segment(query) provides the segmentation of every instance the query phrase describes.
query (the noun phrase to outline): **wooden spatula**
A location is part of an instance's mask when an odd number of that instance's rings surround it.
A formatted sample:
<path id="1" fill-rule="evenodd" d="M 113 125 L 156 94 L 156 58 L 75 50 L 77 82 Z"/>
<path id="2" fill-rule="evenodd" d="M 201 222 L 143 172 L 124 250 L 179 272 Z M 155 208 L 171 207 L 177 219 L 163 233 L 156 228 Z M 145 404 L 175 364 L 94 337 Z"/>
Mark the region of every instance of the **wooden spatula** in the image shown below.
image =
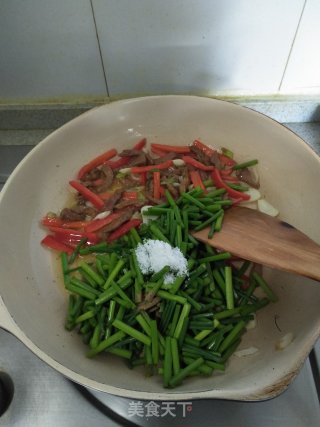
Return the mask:
<path id="1" fill-rule="evenodd" d="M 320 280 L 320 246 L 300 231 L 287 223 L 255 210 L 242 207 L 235 207 L 226 211 L 221 231 L 215 233 L 212 239 L 208 239 L 208 229 L 204 229 L 198 232 L 192 233 L 195 238 L 218 249 L 231 252 L 233 255 L 277 269 L 283 270 L 305 276 L 316 280 Z"/>

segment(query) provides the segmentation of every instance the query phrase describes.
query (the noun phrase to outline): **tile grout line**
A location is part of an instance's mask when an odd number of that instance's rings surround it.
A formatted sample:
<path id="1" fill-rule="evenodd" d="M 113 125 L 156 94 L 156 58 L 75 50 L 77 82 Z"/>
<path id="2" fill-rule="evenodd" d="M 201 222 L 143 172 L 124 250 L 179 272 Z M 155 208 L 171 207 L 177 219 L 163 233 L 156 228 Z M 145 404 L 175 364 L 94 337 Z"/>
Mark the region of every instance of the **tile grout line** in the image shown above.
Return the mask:
<path id="1" fill-rule="evenodd" d="M 109 91 L 106 74 L 106 72 L 103 59 L 102 54 L 101 46 L 98 31 L 97 26 L 94 9 L 93 4 L 93 0 L 90 0 L 90 2 L 92 13 L 95 29 L 96 36 L 97 40 L 100 58 L 103 72 L 105 85 L 108 98 L 110 96 Z"/>
<path id="2" fill-rule="evenodd" d="M 290 59 L 293 49 L 295 43 L 300 27 L 300 26 L 304 12 L 306 6 L 307 0 L 304 0 L 304 2 L 301 13 L 299 19 L 296 31 L 295 32 L 291 46 L 289 52 L 288 56 L 283 73 L 278 89 L 278 92 L 280 92 L 282 87 L 285 76 L 289 63 Z"/>

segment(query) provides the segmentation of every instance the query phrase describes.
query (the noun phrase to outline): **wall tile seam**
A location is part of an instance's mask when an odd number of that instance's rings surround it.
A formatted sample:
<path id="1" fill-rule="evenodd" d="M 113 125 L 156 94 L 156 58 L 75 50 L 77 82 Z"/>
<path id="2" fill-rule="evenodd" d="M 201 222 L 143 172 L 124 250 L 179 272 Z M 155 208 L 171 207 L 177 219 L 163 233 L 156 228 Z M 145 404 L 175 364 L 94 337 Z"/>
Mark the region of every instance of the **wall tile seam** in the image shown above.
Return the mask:
<path id="1" fill-rule="evenodd" d="M 286 74 L 290 60 L 294 47 L 299 31 L 302 20 L 306 6 L 308 0 L 304 0 L 304 1 L 301 12 L 298 22 L 297 26 L 291 45 L 285 65 L 282 77 L 281 78 L 280 83 L 278 89 L 278 93 L 282 92 L 282 88 L 285 78 Z"/>
<path id="2" fill-rule="evenodd" d="M 99 34 L 95 17 L 95 12 L 93 2 L 93 0 L 90 0 L 91 10 L 93 22 L 95 28 L 95 32 L 97 40 L 98 48 L 101 64 L 105 84 L 106 94 L 108 97 L 110 96 L 109 91 L 107 79 L 105 66 L 102 54 L 101 45 L 100 41 Z"/>

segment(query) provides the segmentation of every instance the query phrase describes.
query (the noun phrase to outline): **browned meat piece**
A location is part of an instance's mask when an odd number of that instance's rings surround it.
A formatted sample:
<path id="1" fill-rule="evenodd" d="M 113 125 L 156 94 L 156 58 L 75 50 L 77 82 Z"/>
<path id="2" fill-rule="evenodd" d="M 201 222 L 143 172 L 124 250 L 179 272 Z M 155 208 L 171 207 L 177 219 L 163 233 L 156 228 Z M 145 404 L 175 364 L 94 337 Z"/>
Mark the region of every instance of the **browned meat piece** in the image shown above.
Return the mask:
<path id="1" fill-rule="evenodd" d="M 85 220 L 86 215 L 85 214 L 85 213 L 76 212 L 75 210 L 69 208 L 65 208 L 61 211 L 60 216 L 60 218 L 65 221 L 80 221 Z"/>
<path id="2" fill-rule="evenodd" d="M 81 181 L 85 182 L 88 181 L 93 181 L 100 178 L 101 176 L 101 170 L 99 168 L 95 168 L 93 169 L 87 173 L 82 177 Z"/>
<path id="3" fill-rule="evenodd" d="M 111 167 L 107 165 L 103 165 L 101 168 L 102 175 L 103 175 L 102 177 L 104 181 L 104 182 L 103 186 L 105 190 L 111 186 L 113 182 L 114 177 L 114 173 Z"/>
<path id="4" fill-rule="evenodd" d="M 145 153 L 147 162 L 147 165 L 153 165 L 155 160 L 155 159 L 152 158 L 149 153 Z"/>
<path id="5" fill-rule="evenodd" d="M 60 218 L 64 220 L 71 221 L 85 220 L 87 216 L 94 217 L 96 216 L 97 212 L 96 208 L 85 206 L 87 205 L 77 205 L 71 208 L 65 208 L 61 211 L 60 216 Z"/>
<path id="6" fill-rule="evenodd" d="M 260 184 L 258 179 L 254 177 L 253 173 L 247 168 L 245 168 L 236 171 L 236 175 L 240 181 L 241 181 L 248 184 L 250 186 L 258 189 L 259 187 L 260 189 Z"/>
<path id="7" fill-rule="evenodd" d="M 147 194 L 146 197 L 148 201 L 156 205 L 158 204 L 162 204 L 163 203 L 163 199 L 156 199 L 152 196 Z"/>
<path id="8" fill-rule="evenodd" d="M 144 204 L 145 203 L 140 201 L 134 200 L 123 200 L 116 204 L 114 208 L 118 210 L 121 209 L 125 208 L 129 206 L 133 206 L 137 208 L 139 208 L 143 206 Z"/>
<path id="9" fill-rule="evenodd" d="M 135 187 L 140 184 L 139 178 L 135 179 L 132 175 L 126 175 L 121 181 L 122 191 L 128 190 L 133 187 Z"/>
<path id="10" fill-rule="evenodd" d="M 137 166 L 146 165 L 147 163 L 147 159 L 146 155 L 143 151 L 139 150 L 131 149 L 126 149 L 128 150 L 124 150 L 118 155 L 121 157 L 131 157 L 130 162 L 129 160 L 128 166 Z"/>
<path id="11" fill-rule="evenodd" d="M 87 207 L 82 211 L 85 213 L 86 217 L 92 217 L 92 218 L 96 216 L 98 212 L 97 209 L 96 209 L 92 207 Z"/>
<path id="12" fill-rule="evenodd" d="M 143 166 L 147 164 L 147 160 L 145 152 L 139 151 L 139 155 L 136 156 L 132 156 L 128 164 L 129 167 L 138 166 Z"/>
<path id="13" fill-rule="evenodd" d="M 169 160 L 174 160 L 172 159 L 180 158 L 178 153 L 170 152 L 169 153 L 165 155 L 160 158 L 154 159 L 154 164 L 159 164 Z"/>
<path id="14" fill-rule="evenodd" d="M 119 155 L 121 157 L 131 157 L 140 155 L 142 152 L 141 150 L 129 149 L 125 149 L 127 150 L 123 150 Z"/>
<path id="15" fill-rule="evenodd" d="M 179 194 L 179 192 L 172 184 L 168 183 L 167 186 L 167 188 L 171 194 L 174 198 L 178 198 Z"/>
<path id="16" fill-rule="evenodd" d="M 122 224 L 130 219 L 132 215 L 134 210 L 132 208 L 130 209 L 125 210 L 121 216 L 113 221 L 102 229 L 101 228 L 101 232 L 106 233 L 114 230 L 120 226 Z"/>
<path id="17" fill-rule="evenodd" d="M 153 179 L 152 175 L 148 174 L 147 173 L 146 190 L 146 195 L 149 196 L 153 197 L 154 190 L 153 185 Z"/>
<path id="18" fill-rule="evenodd" d="M 191 152 L 195 154 L 197 160 L 202 163 L 206 165 L 211 165 L 210 157 L 208 156 L 199 149 L 198 147 L 191 145 L 190 148 Z"/>
<path id="19" fill-rule="evenodd" d="M 223 168 L 222 167 L 219 157 L 219 155 L 217 151 L 216 150 L 210 158 L 211 164 L 218 168 L 219 169 Z"/>
<path id="20" fill-rule="evenodd" d="M 209 179 L 209 173 L 205 171 L 201 170 L 199 170 L 200 176 L 203 182 L 204 181 L 206 180 Z"/>
<path id="21" fill-rule="evenodd" d="M 219 153 L 216 151 L 210 156 L 204 153 L 198 148 L 194 146 L 191 146 L 190 148 L 192 152 L 196 155 L 196 159 L 202 163 L 209 166 L 213 165 L 217 167 L 220 170 L 222 166 L 219 157 Z"/>
<path id="22" fill-rule="evenodd" d="M 85 205 L 86 203 L 86 201 L 83 196 L 79 193 L 77 193 L 75 197 L 77 205 L 79 206 L 80 205 Z"/>
<path id="23" fill-rule="evenodd" d="M 111 197 L 106 201 L 105 206 L 105 210 L 113 210 L 114 207 L 116 203 L 120 200 L 122 192 L 121 190 L 116 190 Z"/>

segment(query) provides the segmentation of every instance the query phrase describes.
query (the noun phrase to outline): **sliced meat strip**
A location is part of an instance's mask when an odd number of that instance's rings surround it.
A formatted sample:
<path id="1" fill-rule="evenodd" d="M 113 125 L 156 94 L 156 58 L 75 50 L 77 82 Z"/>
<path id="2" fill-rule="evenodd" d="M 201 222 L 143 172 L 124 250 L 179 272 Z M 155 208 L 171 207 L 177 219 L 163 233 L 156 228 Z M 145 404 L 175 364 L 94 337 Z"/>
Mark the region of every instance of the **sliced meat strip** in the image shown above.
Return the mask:
<path id="1" fill-rule="evenodd" d="M 138 156 L 132 156 L 128 164 L 129 167 L 138 166 L 144 166 L 147 164 L 147 160 L 146 155 L 145 153 L 140 151 Z"/>
<path id="2" fill-rule="evenodd" d="M 118 218 L 113 221 L 102 229 L 101 228 L 101 232 L 106 233 L 114 230 L 124 223 L 130 219 L 132 215 L 134 210 L 132 209 L 126 209 L 128 210 L 124 211 L 122 215 Z"/>
<path id="3" fill-rule="evenodd" d="M 172 184 L 168 183 L 167 186 L 167 188 L 171 194 L 174 198 L 178 198 L 179 194 L 179 192 Z"/>
<path id="4" fill-rule="evenodd" d="M 136 200 L 123 200 L 116 204 L 114 208 L 118 210 L 121 209 L 125 208 L 129 206 L 133 206 L 138 209 L 139 209 L 146 203 Z"/>
<path id="5" fill-rule="evenodd" d="M 103 175 L 104 184 L 103 185 L 104 189 L 106 189 L 110 187 L 112 185 L 114 177 L 114 173 L 111 167 L 107 165 L 103 165 L 101 168 L 101 171 Z"/>
<path id="6" fill-rule="evenodd" d="M 156 205 L 158 204 L 162 204 L 163 203 L 163 199 L 156 199 L 152 196 L 147 194 L 146 197 L 148 201 Z"/>
<path id="7" fill-rule="evenodd" d="M 154 163 L 155 164 L 159 164 L 169 160 L 172 160 L 181 157 L 178 153 L 170 152 L 169 153 L 159 158 L 153 159 Z"/>
<path id="8" fill-rule="evenodd" d="M 101 176 L 101 170 L 98 168 L 94 168 L 83 176 L 81 180 L 83 182 L 92 181 L 100 178 Z"/>
<path id="9" fill-rule="evenodd" d="M 60 218 L 65 221 L 78 221 L 85 220 L 86 216 L 85 213 L 83 213 L 77 212 L 72 209 L 68 208 L 64 208 L 61 212 L 60 214 Z"/>
<path id="10" fill-rule="evenodd" d="M 216 150 L 210 158 L 211 164 L 218 168 L 219 169 L 223 168 L 222 167 L 219 156 L 219 154 Z"/>
<path id="11" fill-rule="evenodd" d="M 199 170 L 200 176 L 203 181 L 207 180 L 209 177 L 209 173 L 205 171 L 201 170 Z"/>
<path id="12" fill-rule="evenodd" d="M 92 217 L 92 218 L 96 216 L 97 212 L 95 208 L 84 205 L 77 205 L 71 208 L 65 208 L 61 211 L 60 216 L 61 219 L 66 220 L 74 221 L 81 220 L 85 220 L 87 216 Z"/>
<path id="13" fill-rule="evenodd" d="M 149 153 L 145 153 L 147 162 L 147 165 L 153 165 L 155 160 L 155 159 L 151 157 Z"/>
<path id="14" fill-rule="evenodd" d="M 141 150 L 129 149 L 125 149 L 127 150 L 123 150 L 119 155 L 121 157 L 131 157 L 140 155 L 142 152 Z"/>
<path id="15" fill-rule="evenodd" d="M 237 178 L 241 181 L 248 184 L 248 185 L 257 189 L 261 188 L 260 187 L 260 184 L 258 178 L 256 178 L 253 174 L 248 168 L 244 168 L 244 169 L 237 170 L 236 173 Z"/>
<path id="16" fill-rule="evenodd" d="M 198 147 L 192 145 L 191 144 L 190 149 L 193 154 L 195 154 L 196 160 L 197 160 L 202 163 L 206 165 L 211 165 L 210 157 L 208 156 L 199 149 Z"/>
<path id="17" fill-rule="evenodd" d="M 120 200 L 122 192 L 121 190 L 116 190 L 109 198 L 106 202 L 105 205 L 104 210 L 108 210 L 112 211 L 116 203 Z"/>

